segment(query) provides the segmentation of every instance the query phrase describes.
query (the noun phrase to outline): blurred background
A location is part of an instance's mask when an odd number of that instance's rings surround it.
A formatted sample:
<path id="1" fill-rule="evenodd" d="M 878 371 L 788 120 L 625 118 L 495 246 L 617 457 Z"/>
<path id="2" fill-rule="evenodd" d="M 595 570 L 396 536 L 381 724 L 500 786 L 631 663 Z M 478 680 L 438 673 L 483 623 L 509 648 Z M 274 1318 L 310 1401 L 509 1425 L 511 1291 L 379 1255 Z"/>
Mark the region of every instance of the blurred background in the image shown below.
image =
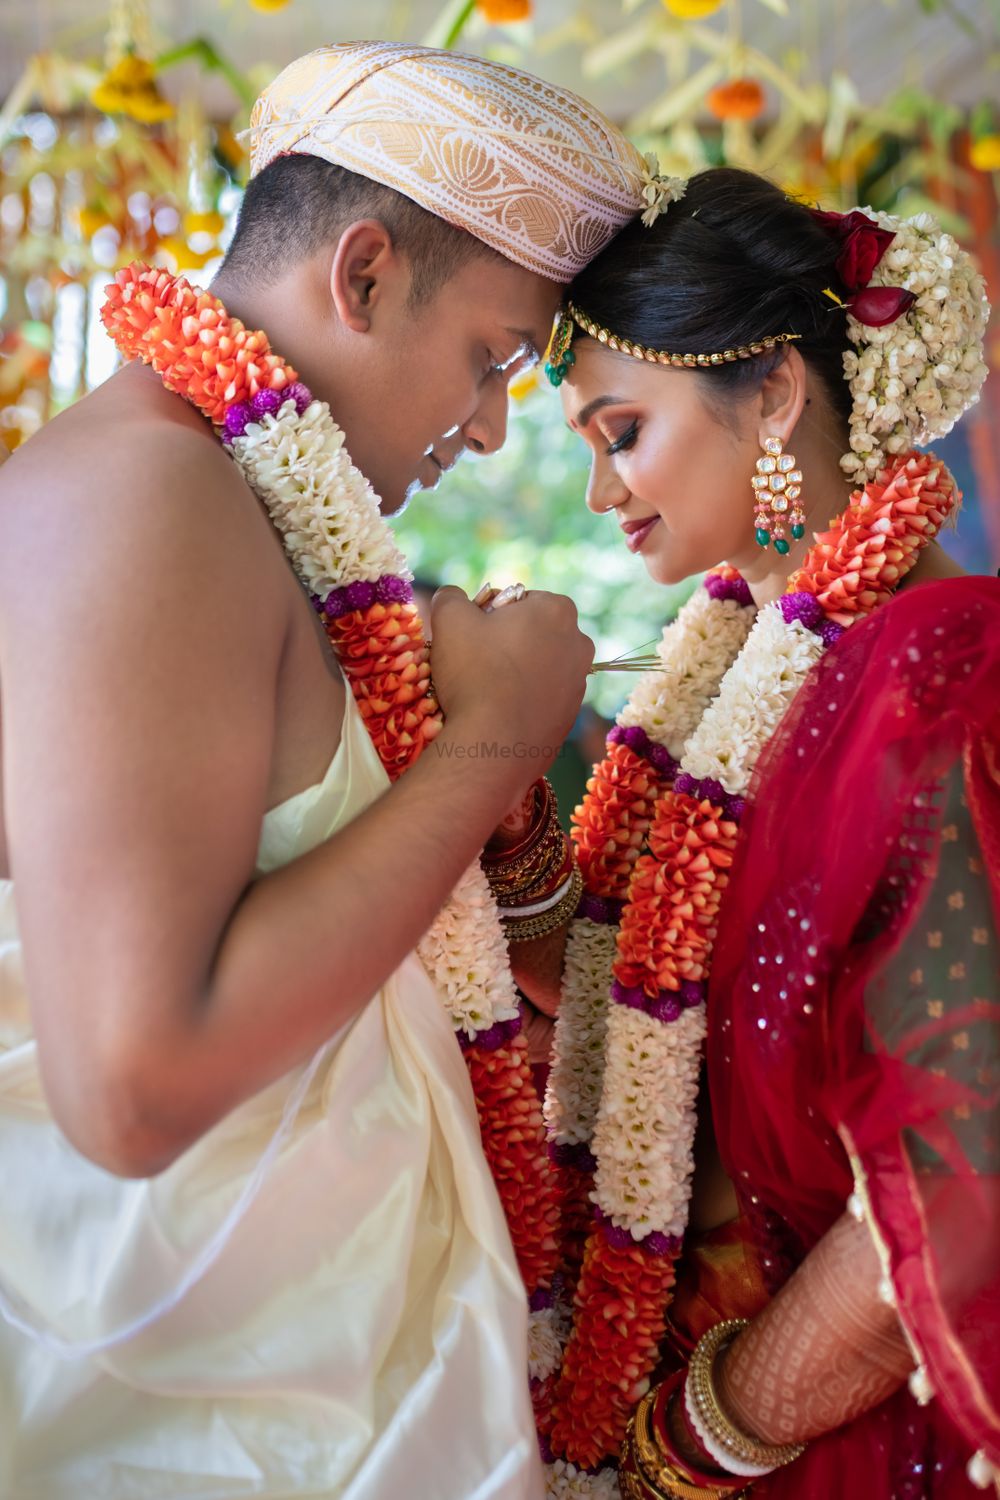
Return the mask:
<path id="1" fill-rule="evenodd" d="M 292 58 L 324 42 L 369 37 L 454 46 L 520 65 L 589 96 L 677 175 L 719 162 L 750 166 L 823 208 L 865 205 L 907 213 L 929 208 L 978 256 L 995 304 L 1000 300 L 1000 0 L 448 0 L 83 0 L 0 0 L 0 449 L 12 450 L 58 410 L 111 373 L 115 357 L 95 315 L 109 272 L 138 255 L 207 286 L 233 227 L 247 164 L 237 136 L 260 87 Z M 535 374 L 515 385 L 509 444 L 499 456 L 462 462 L 435 493 L 414 501 L 397 525 L 413 568 L 428 585 L 452 581 L 474 591 L 486 577 L 569 592 L 605 659 L 652 641 L 686 594 L 649 585 L 642 568 L 583 505 L 586 465 L 583 447 L 564 429 L 556 397 Z M 977 409 L 937 451 L 948 460 L 968 498 L 959 527 L 945 543 L 968 569 L 990 573 L 1000 567 L 1000 378 L 993 376 Z M 630 685 L 628 676 L 601 675 L 578 729 L 581 765 L 602 749 L 598 714 L 613 714 Z M 1000 367 L 1000 340 L 994 320 L 987 360 Z"/>

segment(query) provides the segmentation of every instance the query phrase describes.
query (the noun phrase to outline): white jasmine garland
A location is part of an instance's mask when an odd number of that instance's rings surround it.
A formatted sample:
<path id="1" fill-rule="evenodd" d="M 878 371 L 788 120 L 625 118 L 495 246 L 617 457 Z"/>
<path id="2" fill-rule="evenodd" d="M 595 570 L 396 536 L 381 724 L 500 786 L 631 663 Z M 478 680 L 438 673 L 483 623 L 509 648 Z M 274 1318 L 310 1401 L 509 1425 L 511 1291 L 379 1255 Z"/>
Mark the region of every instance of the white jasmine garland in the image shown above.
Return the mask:
<path id="1" fill-rule="evenodd" d="M 559 1458 L 545 1469 L 547 1500 L 621 1500 L 621 1493 L 614 1470 L 604 1470 L 596 1474 L 590 1474 Z"/>
<path id="2" fill-rule="evenodd" d="M 723 678 L 719 691 L 686 745 L 680 767 L 698 779 L 717 779 L 730 794 L 745 794 L 761 751 L 770 739 L 813 665 L 824 654 L 822 639 L 799 622 L 786 623 L 776 602 L 760 611 L 743 650 Z"/>
<path id="3" fill-rule="evenodd" d="M 969 254 L 926 213 L 905 221 L 866 207 L 862 212 L 895 236 L 871 277 L 871 287 L 900 287 L 914 293 L 917 300 L 895 322 L 879 328 L 863 324 L 848 313 L 847 334 L 855 349 L 845 352 L 844 367 L 853 397 L 849 452 L 841 461 L 843 469 L 860 483 L 875 477 L 891 458 L 947 434 L 961 415 L 977 400 L 988 370 L 983 358 L 983 340 L 990 311 L 985 284 Z"/>
<path id="4" fill-rule="evenodd" d="M 731 600 L 716 600 L 700 586 L 680 611 L 675 621 L 665 628 L 658 649 L 660 667 L 642 675 L 617 721 L 621 726 L 640 726 L 651 740 L 663 746 L 678 759 L 686 740 L 697 726 L 718 686 L 721 677 L 742 647 L 753 622 L 754 609 Z"/>
<path id="5" fill-rule="evenodd" d="M 706 1027 L 704 1006 L 686 1010 L 675 1022 L 663 1023 L 640 1010 L 613 1003 L 608 1018 L 608 1038 L 603 1091 L 593 1145 L 598 1162 L 594 1193 L 601 1209 L 617 1227 L 628 1229 L 637 1240 L 655 1231 L 680 1237 L 685 1230 L 694 1165 L 693 1148 L 702 1047 Z"/>
<path id="6" fill-rule="evenodd" d="M 528 1334 L 528 1357 L 529 1375 L 531 1379 L 545 1380 L 560 1368 L 564 1348 L 571 1329 L 571 1313 L 567 1307 L 558 1303 L 551 1307 L 529 1313 Z"/>
<path id="7" fill-rule="evenodd" d="M 331 591 L 358 581 L 373 582 L 387 573 L 410 578 L 406 564 L 379 509 L 378 498 L 370 484 L 351 461 L 344 444 L 344 436 L 325 402 L 315 401 L 300 416 L 290 400 L 276 413 L 249 424 L 243 435 L 232 440 L 232 454 L 250 486 L 263 498 L 297 573 L 313 594 L 324 600 Z"/>
<path id="8" fill-rule="evenodd" d="M 300 579 L 323 601 L 334 590 L 358 581 L 374 582 L 386 574 L 412 577 L 379 509 L 379 500 L 369 482 L 351 462 L 342 433 L 325 402 L 313 401 L 300 416 L 293 401 L 286 401 L 277 413 L 248 424 L 243 435 L 232 440 L 232 454 L 244 477 L 263 501 Z M 516 1018 L 520 1010 L 496 903 L 478 861 L 468 868 L 418 947 L 418 953 L 441 996 L 455 1028 L 471 1039 L 497 1022 Z"/>
<path id="9" fill-rule="evenodd" d="M 518 997 L 510 971 L 507 949 L 494 898 L 478 861 L 468 868 L 416 951 L 441 994 L 456 1030 L 462 1031 L 470 1040 L 497 1022 L 514 1019 L 519 1013 Z"/>
<path id="10" fill-rule="evenodd" d="M 564 964 L 563 993 L 553 1039 L 549 1085 L 545 1100 L 546 1123 L 551 1137 L 559 1144 L 587 1144 L 593 1133 L 601 1097 L 608 1004 L 616 946 L 616 928 L 579 917 L 569 928 Z"/>

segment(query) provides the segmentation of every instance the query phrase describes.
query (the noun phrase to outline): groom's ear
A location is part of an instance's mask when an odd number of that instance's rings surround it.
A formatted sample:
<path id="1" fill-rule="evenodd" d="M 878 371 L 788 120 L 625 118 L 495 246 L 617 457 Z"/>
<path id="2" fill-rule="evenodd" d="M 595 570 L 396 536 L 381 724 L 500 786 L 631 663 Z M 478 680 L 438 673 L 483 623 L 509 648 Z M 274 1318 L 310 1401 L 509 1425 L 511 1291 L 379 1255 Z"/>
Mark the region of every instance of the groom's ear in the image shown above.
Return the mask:
<path id="1" fill-rule="evenodd" d="M 400 278 L 408 279 L 409 274 L 405 258 L 397 250 L 387 227 L 375 218 L 350 223 L 339 238 L 330 267 L 330 294 L 337 317 L 346 328 L 358 333 L 369 333 L 376 309 L 398 286 Z"/>

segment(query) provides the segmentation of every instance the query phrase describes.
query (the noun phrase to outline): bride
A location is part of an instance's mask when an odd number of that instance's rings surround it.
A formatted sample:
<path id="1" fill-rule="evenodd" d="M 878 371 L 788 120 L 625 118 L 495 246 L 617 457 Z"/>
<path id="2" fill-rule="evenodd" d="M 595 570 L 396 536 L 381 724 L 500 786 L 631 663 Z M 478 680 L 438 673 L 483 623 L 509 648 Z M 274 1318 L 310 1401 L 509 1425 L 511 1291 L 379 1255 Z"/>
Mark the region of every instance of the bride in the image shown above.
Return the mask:
<path id="1" fill-rule="evenodd" d="M 967 256 L 931 219 L 814 212 L 750 173 L 717 168 L 696 176 L 663 215 L 629 225 L 574 283 L 548 357 L 568 422 L 592 450 L 588 506 L 622 528 L 622 543 L 665 585 L 708 570 L 620 717 L 575 818 L 574 843 L 586 894 L 570 930 L 545 1114 L 563 1181 L 565 1274 L 551 1298 L 561 1355 L 535 1368 L 534 1395 L 555 1494 L 611 1493 L 602 1465 L 620 1453 L 624 1496 L 919 1497 L 968 1497 L 1000 1474 L 1000 995 L 996 913 L 1000 890 L 1000 583 L 962 576 L 933 539 L 960 503 L 953 478 L 922 445 L 945 433 L 979 395 L 985 291 Z M 522 987 L 543 997 L 521 949 Z"/>

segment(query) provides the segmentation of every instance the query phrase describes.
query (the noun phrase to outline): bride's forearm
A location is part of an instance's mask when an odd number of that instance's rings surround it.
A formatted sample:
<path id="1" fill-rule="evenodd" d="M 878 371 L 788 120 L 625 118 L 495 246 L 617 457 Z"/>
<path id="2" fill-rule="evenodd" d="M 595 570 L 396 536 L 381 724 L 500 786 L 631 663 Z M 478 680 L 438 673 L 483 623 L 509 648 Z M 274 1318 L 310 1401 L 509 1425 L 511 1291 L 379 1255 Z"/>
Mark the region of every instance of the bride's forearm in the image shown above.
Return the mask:
<path id="1" fill-rule="evenodd" d="M 880 1298 L 881 1266 L 867 1226 L 846 1214 L 823 1238 L 779 1294 L 736 1340 L 716 1365 L 716 1384 L 723 1407 L 739 1427 L 769 1444 L 804 1442 L 845 1424 L 881 1402 L 903 1383 L 914 1364 L 894 1308 Z"/>

